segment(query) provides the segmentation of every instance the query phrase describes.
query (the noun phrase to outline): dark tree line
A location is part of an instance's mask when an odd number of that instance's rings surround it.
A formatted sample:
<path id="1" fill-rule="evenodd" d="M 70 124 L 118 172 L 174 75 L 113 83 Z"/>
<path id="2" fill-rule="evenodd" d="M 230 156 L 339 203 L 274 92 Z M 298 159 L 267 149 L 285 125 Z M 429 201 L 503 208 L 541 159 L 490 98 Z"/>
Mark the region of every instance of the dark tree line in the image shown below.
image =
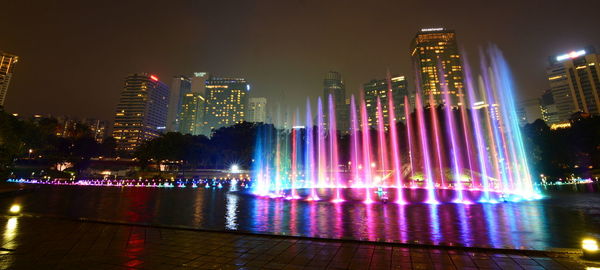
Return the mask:
<path id="1" fill-rule="evenodd" d="M 15 166 L 18 162 L 26 163 L 35 159 L 36 163 L 51 164 L 51 165 L 68 162 L 73 165 L 72 170 L 76 173 L 84 169 L 88 166 L 90 158 L 103 155 L 108 156 L 114 156 L 115 143 L 112 138 L 105 139 L 103 143 L 99 143 L 95 141 L 89 128 L 84 125 L 79 125 L 72 136 L 68 137 L 56 136 L 59 129 L 58 120 L 51 118 L 43 118 L 35 121 L 29 120 L 22 120 L 2 110 L 0 112 L 0 173 L 2 177 L 8 177 L 16 169 Z"/>
<path id="2" fill-rule="evenodd" d="M 526 146 L 528 150 L 529 158 L 532 171 L 535 175 L 539 175 L 543 174 L 550 180 L 564 179 L 572 175 L 587 178 L 597 174 L 600 164 L 600 117 L 579 117 L 571 121 L 571 128 L 552 130 L 541 119 L 536 121 L 523 127 L 523 133 Z"/>
<path id="3" fill-rule="evenodd" d="M 256 132 L 259 127 L 264 126 L 272 126 L 267 124 L 243 122 L 232 126 L 219 128 L 213 132 L 211 138 L 201 135 L 184 135 L 180 133 L 173 132 L 169 132 L 149 141 L 143 143 L 135 153 L 134 156 L 139 159 L 142 167 L 145 168 L 153 164 L 157 164 L 163 161 L 182 161 L 184 167 L 193 168 L 201 168 L 224 169 L 234 163 L 239 165 L 243 168 L 249 168 L 252 158 L 256 141 Z"/>

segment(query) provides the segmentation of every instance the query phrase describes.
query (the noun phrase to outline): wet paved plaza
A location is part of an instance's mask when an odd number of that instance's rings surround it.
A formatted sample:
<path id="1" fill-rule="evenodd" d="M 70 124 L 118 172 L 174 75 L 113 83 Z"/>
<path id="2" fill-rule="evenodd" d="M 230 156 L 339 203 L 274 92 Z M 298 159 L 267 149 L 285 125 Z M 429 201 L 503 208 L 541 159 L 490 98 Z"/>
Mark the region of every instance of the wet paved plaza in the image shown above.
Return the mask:
<path id="1" fill-rule="evenodd" d="M 328 241 L 272 236 L 267 236 L 222 232 L 212 232 L 105 223 L 87 222 L 55 218 L 22 216 L 18 217 L 5 216 L 0 218 L 0 225 L 3 233 L 0 265 L 1 269 L 592 269 L 600 266 L 580 261 L 577 254 L 549 252 L 493 251 L 489 250 L 470 251 L 463 249 L 413 247 L 388 244 L 372 244 L 335 240 Z"/>

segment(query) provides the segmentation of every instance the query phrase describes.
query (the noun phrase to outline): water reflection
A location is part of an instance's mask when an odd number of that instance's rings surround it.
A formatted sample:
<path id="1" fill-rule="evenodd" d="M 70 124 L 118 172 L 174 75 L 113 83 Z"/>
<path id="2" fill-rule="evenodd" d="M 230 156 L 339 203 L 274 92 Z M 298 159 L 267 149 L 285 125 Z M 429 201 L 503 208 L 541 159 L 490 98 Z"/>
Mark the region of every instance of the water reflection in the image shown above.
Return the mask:
<path id="1" fill-rule="evenodd" d="M 227 209 L 226 216 L 226 229 L 233 230 L 237 230 L 238 228 L 237 216 L 238 206 L 238 196 L 232 194 L 228 194 L 227 196 L 227 200 L 226 209 Z"/>
<path id="2" fill-rule="evenodd" d="M 441 204 L 437 205 L 419 204 L 406 205 L 373 203 L 369 204 L 346 202 L 338 203 L 257 198 L 242 194 L 228 192 L 224 189 L 172 189 L 54 186 L 43 186 L 37 192 L 23 195 L 19 199 L 21 204 L 28 212 L 71 217 L 153 224 L 172 225 L 221 230 L 229 230 L 317 237 L 362 239 L 366 240 L 409 243 L 415 242 L 433 244 L 544 249 L 556 247 L 578 248 L 580 237 L 589 233 L 600 233 L 600 197 L 596 193 L 574 194 L 553 194 L 544 200 L 514 203 L 482 204 Z M 0 208 L 10 206 L 14 200 L 0 198 Z M 7 239 L 11 234 L 8 224 L 5 230 L 5 243 L 10 243 Z"/>
<path id="3" fill-rule="evenodd" d="M 139 228 L 134 228 L 129 237 L 127 242 L 127 246 L 124 253 L 125 257 L 129 259 L 125 264 L 126 266 L 131 267 L 136 267 L 143 263 L 143 261 L 138 259 L 145 251 L 145 232 Z"/>
<path id="4" fill-rule="evenodd" d="M 489 204 L 481 204 L 465 205 L 461 204 L 425 205 L 412 205 L 404 206 L 393 204 L 373 204 L 305 202 L 280 200 L 262 200 L 255 202 L 261 206 L 249 208 L 252 212 L 247 216 L 255 218 L 250 228 L 240 227 L 247 230 L 265 232 L 274 231 L 288 234 L 321 237 L 346 238 L 393 242 L 417 242 L 431 244 L 462 245 L 471 246 L 532 248 L 544 249 L 548 247 L 547 238 L 550 234 L 544 226 L 546 222 L 542 210 L 542 204 L 509 203 L 493 205 Z M 291 211 L 281 212 L 280 210 L 289 205 Z M 264 212 L 268 209 L 274 210 L 275 216 Z M 302 229 L 298 229 L 297 223 L 303 224 Z"/>

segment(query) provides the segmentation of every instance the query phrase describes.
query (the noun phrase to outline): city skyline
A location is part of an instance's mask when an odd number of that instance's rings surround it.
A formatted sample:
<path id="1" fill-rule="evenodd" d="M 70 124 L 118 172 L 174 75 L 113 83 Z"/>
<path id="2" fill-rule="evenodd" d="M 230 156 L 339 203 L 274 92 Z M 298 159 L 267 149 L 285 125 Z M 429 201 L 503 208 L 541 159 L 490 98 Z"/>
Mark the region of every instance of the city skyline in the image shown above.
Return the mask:
<path id="1" fill-rule="evenodd" d="M 4 1 L 0 6 L 0 171 L 2 254 L 0 269 L 474 269 L 600 269 L 600 15 L 600 1 L 446 0 L 249 0 L 245 1 L 165 0 L 59 1 Z"/>
<path id="2" fill-rule="evenodd" d="M 409 49 L 410 40 L 420 28 L 441 27 L 456 30 L 459 45 L 465 48 L 471 61 L 476 63 L 477 48 L 491 42 L 497 44 L 505 53 L 515 76 L 519 99 L 538 97 L 547 87 L 545 69 L 547 57 L 586 46 L 600 44 L 599 37 L 592 35 L 598 24 L 597 16 L 593 16 L 595 2 L 589 2 L 586 9 L 576 12 L 568 12 L 572 7 L 566 7 L 558 2 L 528 3 L 506 2 L 501 4 L 472 2 L 460 4 L 441 3 L 390 3 L 383 1 L 368 5 L 353 3 L 325 3 L 305 2 L 213 3 L 197 4 L 186 2 L 165 5 L 149 2 L 142 5 L 131 3 L 120 4 L 117 10 L 109 3 L 99 3 L 91 9 L 79 3 L 44 3 L 33 7 L 20 3 L 8 3 L 6 8 L 14 11 L 0 19 L 7 27 L 0 30 L 4 39 L 0 48 L 20 56 L 21 60 L 8 95 L 7 110 L 18 114 L 48 113 L 59 115 L 78 115 L 109 120 L 116 105 L 124 76 L 133 72 L 151 72 L 163 78 L 198 70 L 209 70 L 214 73 L 249 78 L 256 96 L 265 96 L 271 101 L 269 107 L 278 103 L 302 108 L 307 95 L 313 98 L 320 95 L 323 72 L 335 69 L 344 75 L 348 94 L 357 94 L 361 84 L 373 78 L 382 78 L 388 68 L 395 74 L 405 74 L 412 83 Z M 162 14 L 154 21 L 137 20 L 148 14 Z M 362 12 L 366 6 L 378 10 L 372 14 Z M 564 18 L 565 23 L 553 24 L 556 17 Z M 87 79 L 97 82 L 81 89 Z M 340 25 L 351 17 L 363 18 Z M 56 96 L 69 96 L 69 99 L 51 99 Z M 78 24 L 69 23 L 76 18 L 83 20 Z M 20 19 L 14 14 L 31 14 Z M 471 27 L 475 22 L 479 25 L 478 30 Z M 150 41 L 158 36 L 162 42 Z M 140 31 L 132 36 L 130 29 Z M 62 68 L 51 68 L 59 62 Z M 170 14 L 179 14 L 175 20 Z M 304 20 L 309 14 L 312 20 Z M 524 23 L 525 19 L 536 23 Z M 537 13 L 526 12 L 535 9 Z M 112 18 L 106 22 L 106 15 Z"/>

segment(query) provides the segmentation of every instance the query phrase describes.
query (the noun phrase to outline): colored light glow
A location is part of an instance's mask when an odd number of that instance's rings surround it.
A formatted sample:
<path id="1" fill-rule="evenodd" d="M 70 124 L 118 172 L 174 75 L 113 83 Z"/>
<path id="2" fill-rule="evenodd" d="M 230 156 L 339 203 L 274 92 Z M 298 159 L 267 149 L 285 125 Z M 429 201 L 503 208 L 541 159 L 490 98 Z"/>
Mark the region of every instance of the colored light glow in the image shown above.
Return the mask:
<path id="1" fill-rule="evenodd" d="M 573 59 L 586 54 L 586 51 L 584 50 L 581 50 L 577 51 L 573 51 L 566 54 L 560 55 L 556 57 L 556 61 L 562 61 L 568 59 Z"/>
<path id="2" fill-rule="evenodd" d="M 584 239 L 582 242 L 582 249 L 586 251 L 589 251 L 594 252 L 599 250 L 598 244 L 596 240 L 592 239 Z"/>
<path id="3" fill-rule="evenodd" d="M 571 123 L 556 123 L 551 125 L 550 129 L 555 130 L 560 129 L 569 128 L 571 127 Z"/>
<path id="4" fill-rule="evenodd" d="M 151 75 L 150 78 L 150 79 L 154 81 L 158 81 L 158 79 L 155 75 Z"/>
<path id="5" fill-rule="evenodd" d="M 425 28 L 421 29 L 421 32 L 427 32 L 438 31 L 442 31 L 445 29 L 443 28 Z"/>
<path id="6" fill-rule="evenodd" d="M 481 108 L 485 114 L 473 110 L 470 117 L 453 117 L 456 111 L 451 106 L 452 99 L 445 96 L 447 106 L 429 106 L 417 95 L 415 113 L 407 116 L 410 126 L 406 134 L 393 134 L 400 131 L 391 128 L 387 133 L 385 129 L 395 120 L 393 99 L 382 102 L 386 95 L 379 96 L 375 107 L 371 99 L 370 109 L 377 108 L 377 116 L 370 119 L 375 121 L 378 130 L 372 134 L 366 99 L 362 98 L 357 101 L 352 98 L 350 106 L 350 149 L 340 149 L 336 128 L 340 124 L 335 117 L 336 111 L 333 97 L 329 96 L 324 100 L 318 99 L 316 125 L 312 124 L 311 103 L 307 101 L 306 121 L 301 123 L 297 114 L 294 122 L 280 112 L 281 123 L 285 123 L 284 128 L 259 130 L 256 140 L 256 150 L 254 154 L 252 192 L 261 197 L 333 201 L 354 200 L 369 203 L 385 200 L 375 196 L 373 191 L 380 188 L 389 193 L 389 201 L 438 204 L 446 202 L 467 203 L 471 201 L 495 202 L 500 201 L 517 201 L 537 197 L 533 190 L 520 133 L 513 103 L 511 82 L 506 69 L 497 55 L 492 55 L 492 65 L 482 64 L 485 73 L 480 84 L 484 94 L 482 104 L 495 104 Z M 68 184 L 150 187 L 155 185 L 141 181 L 114 181 L 80 180 Z M 158 186 L 183 188 L 195 185 L 213 189 L 224 187 L 220 181 L 160 182 Z M 405 187 L 410 187 L 415 194 L 420 194 L 417 202 L 401 196 Z M 401 142 L 396 138 L 406 138 L 410 153 L 401 153 Z M 410 166 L 401 166 L 402 155 L 409 155 Z M 474 92 L 472 83 L 467 83 L 466 88 L 468 93 Z M 342 159 L 340 153 L 348 152 L 350 161 Z M 230 167 L 232 173 L 240 172 L 237 164 Z M 471 131 L 463 136 L 461 132 L 467 125 Z M 446 194 L 452 194 L 452 199 L 443 198 Z M 474 147 L 472 153 L 467 146 Z M 441 91 L 447 95 L 450 91 Z"/>
<path id="7" fill-rule="evenodd" d="M 17 204 L 14 204 L 10 207 L 9 212 L 12 214 L 16 214 L 20 213 L 21 209 L 21 206 Z"/>
<path id="8" fill-rule="evenodd" d="M 326 105 L 319 97 L 316 117 L 312 116 L 310 100 L 306 103 L 306 122 L 300 123 L 297 114 L 292 127 L 265 130 L 258 134 L 253 168 L 256 185 L 252 186 L 252 193 L 262 197 L 298 197 L 305 200 L 322 200 L 331 202 L 348 201 L 360 201 L 369 203 L 393 201 L 400 204 L 409 203 L 426 203 L 430 204 L 451 203 L 470 204 L 474 202 L 496 203 L 501 202 L 515 202 L 538 198 L 531 181 L 522 138 L 516 118 L 510 78 L 505 62 L 496 50 L 491 49 L 488 62 L 482 62 L 483 75 L 480 86 L 484 95 L 481 100 L 474 100 L 475 87 L 466 66 L 466 90 L 469 100 L 454 100 L 447 89 L 441 91 L 446 105 L 436 106 L 430 98 L 426 103 L 417 94 L 414 113 L 410 113 L 408 97 L 404 97 L 406 128 L 401 135 L 391 123 L 396 122 L 395 105 L 389 91 L 382 90 L 380 95 L 366 102 L 364 98 L 357 100 L 352 96 L 350 100 L 348 149 L 341 149 L 336 139 L 339 133 L 334 132 L 339 125 L 332 96 L 328 96 Z M 406 143 L 409 153 L 401 153 L 401 143 Z M 459 104 L 474 104 L 474 108 L 468 111 Z M 283 123 L 292 123 L 287 116 L 280 115 Z M 400 163 L 406 155 L 410 164 L 404 166 Z M 342 161 L 337 153 L 347 153 Z M 375 196 L 375 189 L 386 196 Z M 295 127 L 303 125 L 306 129 L 300 130 Z M 411 193 L 405 193 L 403 189 L 411 189 Z M 375 132 L 370 131 L 372 126 L 376 126 Z M 406 138 L 402 142 L 396 138 Z M 388 74 L 388 83 L 392 80 Z"/>

